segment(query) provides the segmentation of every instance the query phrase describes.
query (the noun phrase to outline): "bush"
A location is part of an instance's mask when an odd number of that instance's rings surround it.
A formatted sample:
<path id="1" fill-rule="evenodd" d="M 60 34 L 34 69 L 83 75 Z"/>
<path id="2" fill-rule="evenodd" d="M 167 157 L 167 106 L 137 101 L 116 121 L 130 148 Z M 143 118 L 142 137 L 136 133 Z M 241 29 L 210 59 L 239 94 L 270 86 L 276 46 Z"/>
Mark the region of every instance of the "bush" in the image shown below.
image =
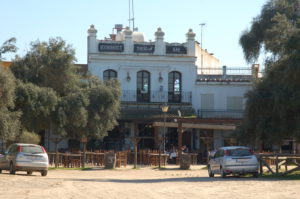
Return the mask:
<path id="1" fill-rule="evenodd" d="M 41 139 L 39 135 L 33 132 L 23 131 L 18 140 L 18 142 L 23 143 L 34 144 L 38 144 L 40 143 L 40 139 Z"/>

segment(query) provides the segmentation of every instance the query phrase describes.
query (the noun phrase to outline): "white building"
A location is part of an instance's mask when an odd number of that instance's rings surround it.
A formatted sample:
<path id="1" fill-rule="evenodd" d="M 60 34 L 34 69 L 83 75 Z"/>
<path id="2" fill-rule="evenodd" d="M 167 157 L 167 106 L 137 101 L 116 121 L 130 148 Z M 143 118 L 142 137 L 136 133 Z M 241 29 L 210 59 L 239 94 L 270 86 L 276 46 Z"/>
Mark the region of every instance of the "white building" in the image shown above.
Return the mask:
<path id="1" fill-rule="evenodd" d="M 243 116 L 245 101 L 244 95 L 252 86 L 252 79 L 256 77 L 257 68 L 255 66 L 251 69 L 239 69 L 231 70 L 225 66 L 221 67 L 219 60 L 205 50 L 203 50 L 195 39 L 195 33 L 190 29 L 186 34 L 186 43 L 169 43 L 164 40 L 164 33 L 160 27 L 154 34 L 156 40 L 146 42 L 142 33 L 131 31 L 128 27 L 124 29 L 120 25 L 116 25 L 116 34 L 111 34 L 109 39 L 97 40 L 97 31 L 92 24 L 88 31 L 88 68 L 91 73 L 104 80 L 116 78 L 120 81 L 122 90 L 121 103 L 121 116 L 115 137 L 107 138 L 106 143 L 108 148 L 132 148 L 130 137 L 135 135 L 141 137 L 139 148 L 156 148 L 163 135 L 161 105 L 167 103 L 169 107 L 165 124 L 167 128 L 165 144 L 166 148 L 178 142 L 177 129 L 174 125 L 174 118 L 178 117 L 177 111 L 180 110 L 182 117 L 193 116 L 197 118 L 187 122 L 195 126 L 184 127 L 183 144 L 194 150 L 206 150 L 206 147 L 217 147 L 228 144 L 231 132 Z M 208 127 L 199 125 L 205 123 Z"/>

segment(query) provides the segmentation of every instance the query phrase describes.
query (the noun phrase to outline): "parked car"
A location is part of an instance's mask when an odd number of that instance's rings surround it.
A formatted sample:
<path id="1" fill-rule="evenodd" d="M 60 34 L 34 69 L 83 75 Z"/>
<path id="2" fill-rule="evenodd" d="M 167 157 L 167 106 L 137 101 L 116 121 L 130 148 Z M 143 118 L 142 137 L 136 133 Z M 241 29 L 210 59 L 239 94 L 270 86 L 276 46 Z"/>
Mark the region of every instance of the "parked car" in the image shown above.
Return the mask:
<path id="1" fill-rule="evenodd" d="M 16 143 L 11 145 L 10 145 L 7 150 L 4 154 L 0 155 L 0 173 L 4 170 L 9 170 L 10 174 L 15 174 L 16 171 L 26 171 L 28 175 L 32 174 L 32 172 L 41 172 L 42 177 L 47 175 L 48 167 L 48 156 L 45 150 L 42 146 L 33 144 L 28 144 Z"/>
<path id="2" fill-rule="evenodd" d="M 248 147 L 240 146 L 230 146 L 228 147 L 223 147 L 219 148 L 211 158 L 208 163 L 208 171 L 209 177 L 214 177 L 214 174 L 220 174 L 223 178 L 227 176 L 225 175 L 232 174 L 246 174 L 251 173 L 254 177 L 258 177 L 258 171 L 259 165 L 258 161 L 256 157 Z"/>

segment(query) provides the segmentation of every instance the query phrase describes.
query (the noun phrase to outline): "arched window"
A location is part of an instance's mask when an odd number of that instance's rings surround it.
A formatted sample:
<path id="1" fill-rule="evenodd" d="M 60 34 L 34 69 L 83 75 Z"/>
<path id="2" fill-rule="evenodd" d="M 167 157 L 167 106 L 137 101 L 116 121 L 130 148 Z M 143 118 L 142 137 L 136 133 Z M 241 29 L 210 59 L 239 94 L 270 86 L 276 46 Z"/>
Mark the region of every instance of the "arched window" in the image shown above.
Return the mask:
<path id="1" fill-rule="evenodd" d="M 150 100 L 150 73 L 147 71 L 141 71 L 137 72 L 137 101 L 142 102 L 149 102 Z"/>
<path id="2" fill-rule="evenodd" d="M 115 78 L 117 78 L 117 72 L 114 70 L 108 69 L 110 70 L 105 70 L 103 74 L 103 79 L 104 81 L 109 80 Z"/>
<path id="3" fill-rule="evenodd" d="M 181 96 L 182 82 L 181 73 L 176 71 L 172 71 L 174 72 L 170 72 L 168 76 L 168 102 L 174 102 L 176 103 L 181 102 Z"/>

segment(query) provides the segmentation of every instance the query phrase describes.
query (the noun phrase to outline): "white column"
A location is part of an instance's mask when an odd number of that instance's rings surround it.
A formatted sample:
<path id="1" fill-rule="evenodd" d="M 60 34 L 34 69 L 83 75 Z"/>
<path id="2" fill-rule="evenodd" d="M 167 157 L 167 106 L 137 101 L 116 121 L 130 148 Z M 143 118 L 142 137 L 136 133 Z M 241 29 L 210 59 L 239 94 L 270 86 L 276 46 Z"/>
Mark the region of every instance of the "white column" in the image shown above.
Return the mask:
<path id="1" fill-rule="evenodd" d="M 88 42 L 88 46 L 87 51 L 88 49 L 88 56 L 89 54 L 90 53 L 97 53 L 98 51 L 98 43 L 96 38 L 97 36 L 97 31 L 94 27 L 94 25 L 91 25 L 89 29 L 88 30 L 88 36 L 87 38 Z"/>
<path id="2" fill-rule="evenodd" d="M 165 34 L 160 27 L 159 27 L 155 33 L 155 49 L 154 54 L 157 55 L 164 55 L 166 50 L 164 49 L 166 49 L 164 39 L 164 34 Z"/>
<path id="3" fill-rule="evenodd" d="M 196 35 L 193 31 L 192 29 L 189 29 L 188 33 L 186 33 L 187 41 L 187 55 L 190 56 L 195 56 L 195 35 Z"/>
<path id="4" fill-rule="evenodd" d="M 130 27 L 126 27 L 124 31 L 125 36 L 124 47 L 124 53 L 127 54 L 132 54 L 133 52 L 133 47 L 132 32 L 129 28 Z"/>

